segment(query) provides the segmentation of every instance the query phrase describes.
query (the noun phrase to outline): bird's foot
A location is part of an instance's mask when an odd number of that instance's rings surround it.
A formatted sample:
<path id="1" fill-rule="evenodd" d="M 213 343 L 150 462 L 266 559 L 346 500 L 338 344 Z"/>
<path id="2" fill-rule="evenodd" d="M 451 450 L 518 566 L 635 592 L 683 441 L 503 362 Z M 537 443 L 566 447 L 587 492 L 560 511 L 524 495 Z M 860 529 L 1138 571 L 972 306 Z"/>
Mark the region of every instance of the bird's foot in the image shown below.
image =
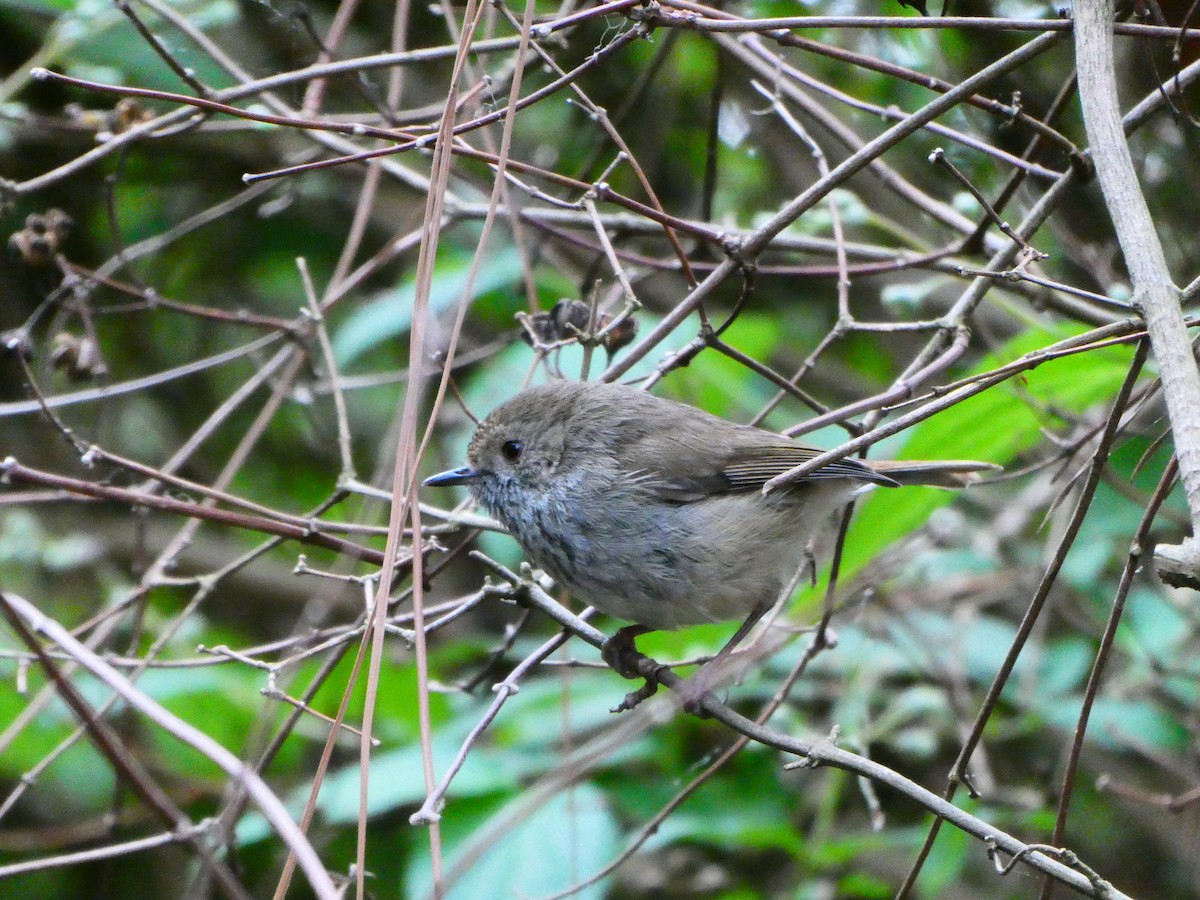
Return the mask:
<path id="1" fill-rule="evenodd" d="M 659 686 L 658 678 L 646 678 L 644 684 L 637 690 L 627 693 L 621 702 L 610 710 L 613 713 L 620 713 L 634 709 L 643 701 L 654 695 L 657 691 Z"/>
<path id="2" fill-rule="evenodd" d="M 606 664 L 624 678 L 635 680 L 643 677 L 646 681 L 640 688 L 627 694 L 619 704 L 610 711 L 616 713 L 631 710 L 657 692 L 659 685 L 656 667 L 652 672 L 641 664 L 650 660 L 637 650 L 635 643 L 636 637 L 651 630 L 639 625 L 632 625 L 621 628 L 601 645 L 601 655 Z"/>
<path id="3" fill-rule="evenodd" d="M 643 676 L 639 668 L 640 660 L 646 658 L 636 649 L 635 638 L 649 630 L 645 626 L 631 625 L 620 629 L 613 635 L 604 641 L 600 648 L 601 656 L 606 664 L 624 678 L 633 680 Z"/>

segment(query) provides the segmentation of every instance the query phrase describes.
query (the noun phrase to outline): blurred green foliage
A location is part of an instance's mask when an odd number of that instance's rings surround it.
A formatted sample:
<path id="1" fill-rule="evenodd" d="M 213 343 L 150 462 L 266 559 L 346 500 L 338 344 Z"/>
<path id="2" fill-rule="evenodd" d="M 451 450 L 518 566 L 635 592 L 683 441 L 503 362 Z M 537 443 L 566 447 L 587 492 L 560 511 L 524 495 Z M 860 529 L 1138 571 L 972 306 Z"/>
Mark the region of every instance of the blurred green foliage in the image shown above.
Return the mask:
<path id="1" fill-rule="evenodd" d="M 428 154 L 399 155 L 411 179 L 384 177 L 366 200 L 363 165 L 309 172 L 249 194 L 241 176 L 298 163 L 311 145 L 290 131 L 213 117 L 198 127 L 138 142 L 36 192 L 6 194 L 5 233 L 18 232 L 26 215 L 57 205 L 76 221 L 61 250 L 78 274 L 118 260 L 87 302 L 55 295 L 63 273 L 0 266 L 0 331 L 29 327 L 32 370 L 45 396 L 82 389 L 48 360 L 55 333 L 94 327 L 113 387 L 244 345 L 267 332 L 250 315 L 302 322 L 307 303 L 296 259 L 305 258 L 320 293 L 339 265 L 346 236 L 361 224 L 360 280 L 323 314 L 345 392 L 357 476 L 388 487 L 416 310 L 417 249 L 391 254 L 393 242 L 423 226 Z M 770 724 L 809 737 L 828 735 L 938 791 L 1009 646 L 1075 498 L 1067 488 L 1132 361 L 1128 345 L 1051 359 L 876 446 L 876 456 L 993 460 L 1008 474 L 961 495 L 930 489 L 876 490 L 859 501 L 841 560 L 834 646 L 817 656 Z M 299 545 L 263 546 L 260 531 L 204 524 L 152 590 L 137 586 L 182 522 L 126 504 L 86 504 L 8 484 L 0 512 L 0 585 L 84 634 L 113 621 L 102 648 L 128 676 L 153 647 L 158 666 L 137 675 L 140 690 L 247 760 L 257 761 L 294 707 L 262 696 L 269 683 L 321 715 L 360 725 L 368 702 L 365 676 L 350 684 L 358 642 L 335 643 L 363 612 L 362 585 L 292 576 Z M 575 641 L 524 682 L 470 753 L 448 791 L 438 830 L 452 897 L 546 896 L 599 873 L 735 738 L 720 726 L 684 716 L 611 716 L 628 685 L 596 663 L 597 653 Z M 831 769 L 784 771 L 782 755 L 751 743 L 663 819 L 626 865 L 573 897 L 892 897 L 928 832 L 928 815 L 905 799 Z M 1136 896 L 1194 897 L 1195 803 L 1167 822 L 1152 797 L 1193 788 L 1200 676 L 1195 599 L 1138 574 L 1088 728 L 1067 835 L 1079 855 Z M 546 366 L 520 338 L 515 315 L 597 295 L 611 313 L 622 303 L 578 195 L 521 171 L 506 186 L 516 208 L 561 214 L 515 232 L 502 214 L 470 290 L 466 278 L 481 235 L 476 207 L 491 194 L 492 167 L 459 158 L 424 322 L 432 372 L 463 302 L 467 305 L 453 389 L 428 444 L 423 473 L 460 464 L 474 425 L 458 404 L 480 417 L 529 381 L 584 372 L 579 346 L 553 351 Z M 418 698 L 426 692 L 434 778 L 441 778 L 495 696 L 487 689 L 554 632 L 539 616 L 502 649 L 502 634 L 519 612 L 491 600 L 428 638 L 428 688 L 402 635 L 389 634 L 376 686 L 369 795 L 363 811 L 357 736 L 340 733 L 316 801 L 314 840 L 332 871 L 350 871 L 360 815 L 370 820 L 366 861 L 374 897 L 426 897 L 432 883 L 430 829 L 408 823 L 428 793 Z M 963 807 L 1030 842 L 1050 840 L 1065 755 L 1133 532 L 1170 454 L 1152 398 L 1122 436 L 1032 642 L 1019 659 L 978 752 L 981 801 L 958 795 Z M 809 149 L 769 114 L 745 69 L 708 32 L 661 29 L 579 76 L 579 87 L 610 116 L 669 216 L 699 217 L 710 159 L 712 230 L 753 228 L 817 178 Z M 337 496 L 324 521 L 386 527 L 385 503 L 340 495 L 337 421 L 319 349 L 289 383 L 277 372 L 222 418 L 221 410 L 284 344 L 315 347 L 300 326 L 274 345 L 216 367 L 57 411 L 81 439 L 157 468 L 211 423 L 178 474 L 213 485 L 278 390 L 280 403 L 225 490 L 302 520 Z M 28 77 L 32 65 L 111 84 L 188 91 L 113 4 L 0 0 L 0 178 L 23 183 L 94 149 L 98 135 L 67 107 L 106 115 L 113 98 Z M 9 631 L 1 641 L 0 784 L 0 867 L 163 831 L 88 740 L 62 747 L 77 722 Z M 904 269 L 901 262 L 959 240 L 867 175 L 829 195 L 847 241 L 887 248 L 893 255 L 850 278 L 853 312 L 864 322 L 937 320 L 967 282 L 950 266 Z M 833 254 L 770 250 L 724 342 L 789 378 L 839 322 Z M 205 1 L 168 7 L 256 76 L 307 66 L 319 56 L 299 13 L 326 35 L 337 6 Z M 595 114 L 563 90 L 518 114 L 512 157 L 649 203 L 638 173 L 616 155 Z M 171 847 L 0 878 L 0 894 L 33 898 L 208 896 L 197 859 Z M 1026 285 L 1004 284 L 970 317 L 971 347 L 938 381 L 973 377 L 1087 329 Z M 823 29 L 803 35 L 955 82 L 1010 48 L 1013 34 Z M 925 338 L 916 332 L 852 331 L 833 341 L 800 386 L 831 408 L 883 390 L 899 377 Z M 1052 277 L 1117 297 L 1126 287 L 1096 191 L 1084 188 L 1035 242 Z M 1134 142 L 1178 272 L 1195 271 L 1194 208 L 1181 184 L 1198 175 L 1193 134 L 1156 120 Z M 221 812 L 232 791 L 217 767 L 116 703 L 105 720 L 194 820 Z M 606 228 L 635 278 L 640 336 L 652 333 L 690 289 L 660 231 L 632 228 L 629 211 L 599 202 Z M 710 347 L 661 379 L 656 392 L 746 422 L 774 400 L 778 386 Z M 1032 876 L 998 878 L 979 841 L 945 827 L 921 873 L 916 897 L 1028 897 Z M 3 411 L 0 447 L 33 466 L 126 489 L 145 479 L 113 465 L 92 472 L 45 417 Z M 924 86 L 799 50 L 787 57 L 815 79 L 864 102 L 911 111 L 930 99 Z M 305 806 L 330 724 L 305 713 L 265 764 L 265 776 L 297 816 Z M 220 851 L 256 896 L 271 896 L 283 852 L 261 813 L 249 807 Z M 885 158 L 935 200 L 978 218 L 978 203 L 924 161 L 941 137 L 919 133 Z M 806 652 L 803 634 L 747 670 L 725 696 L 754 715 Z M 1062 47 L 989 92 L 1041 115 L 1071 67 Z M 238 82 L 192 37 L 134 3 L 174 56 L 213 90 Z M 327 82 L 329 118 L 367 117 L 388 86 L 385 69 Z M 734 626 L 717 624 L 640 638 L 643 652 L 671 661 L 714 652 Z M 404 105 L 420 111 L 403 128 L 435 122 L 450 62 L 405 66 Z M 464 556 L 433 554 L 428 600 L 438 604 L 478 590 L 484 573 Z M 352 19 L 338 59 L 386 51 L 392 9 L 367 3 Z M 616 12 L 566 33 L 555 50 L 564 69 L 581 64 L 628 22 Z M 1028 133 L 962 107 L 941 122 L 1019 153 Z M 483 112 L 502 105 L 512 56 L 480 53 L 470 61 Z M 797 627 L 816 622 L 828 587 L 827 546 L 819 547 L 818 577 L 798 590 L 784 616 Z M 694 316 L 629 371 L 631 381 L 662 373 L 697 337 Z M 992 198 L 1008 172 L 993 159 L 955 144 L 946 153 Z M 271 672 L 211 654 L 223 645 L 271 664 L 307 636 L 337 645 Z M 435 8 L 412 10 L 409 46 L 438 47 L 451 40 Z M 835 213 L 823 202 L 783 231 L 783 239 L 832 238 Z M 1151 537 L 1171 542 L 1187 529 L 1185 504 L 1172 495 Z M 485 532 L 470 544 L 515 570 L 522 555 L 508 537 Z M 678 239 L 702 278 L 722 250 L 682 230 Z M 368 572 L 321 548 L 302 547 L 310 565 L 340 576 Z M 22 369 L 3 361 L 0 404 L 28 401 Z M 704 303 L 716 326 L 732 313 L 741 286 L 730 281 Z M 864 140 L 885 127 L 873 113 L 829 106 Z M 811 412 L 789 397 L 762 424 L 784 430 Z M 744 15 L 797 15 L 796 4 L 752 1 L 737 8 Z M 95 707 L 112 700 L 102 683 L 76 672 L 71 679 Z M 528 65 L 525 94 L 556 77 L 546 66 Z M 847 433 L 832 425 L 803 439 L 834 447 Z M 835 164 L 848 149 L 807 121 Z M 876 5 L 842 3 L 810 13 L 880 13 Z M 287 84 L 276 97 L 299 108 L 306 85 Z M 494 153 L 500 131 L 463 138 Z M 191 304 L 220 314 L 202 319 L 165 301 Z M 596 377 L 610 359 L 597 347 L 587 373 Z M 1127 789 L 1125 798 L 1096 786 L 1102 774 Z M 166 495 L 200 503 L 200 493 L 170 485 Z M 1084 141 L 1072 110 L 1058 127 Z M 1016 221 L 1040 182 L 1004 214 Z M 348 539 L 382 548 L 379 536 L 350 531 Z M 1129 89 L 1151 89 L 1139 68 Z M 1061 168 L 1061 151 L 1037 159 Z"/>

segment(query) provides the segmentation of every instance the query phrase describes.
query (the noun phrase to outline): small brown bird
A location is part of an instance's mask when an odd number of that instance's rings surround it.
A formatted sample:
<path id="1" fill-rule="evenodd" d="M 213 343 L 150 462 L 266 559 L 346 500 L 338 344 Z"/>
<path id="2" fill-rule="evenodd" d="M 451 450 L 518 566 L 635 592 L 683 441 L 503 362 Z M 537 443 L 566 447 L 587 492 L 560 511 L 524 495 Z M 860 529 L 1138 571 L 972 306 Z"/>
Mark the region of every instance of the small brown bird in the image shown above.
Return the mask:
<path id="1" fill-rule="evenodd" d="M 505 526 L 533 561 L 576 597 L 607 614 L 634 622 L 606 642 L 603 657 L 623 674 L 631 674 L 621 657 L 638 634 L 703 622 L 744 620 L 717 658 L 725 656 L 779 598 L 804 560 L 809 541 L 840 505 L 874 486 L 927 485 L 959 489 L 997 465 L 966 461 L 870 461 L 843 459 L 813 471 L 799 482 L 764 495 L 761 488 L 769 480 L 821 453 L 773 432 L 734 423 L 626 385 L 561 381 L 525 390 L 496 409 L 479 426 L 468 449 L 468 465 L 430 477 L 425 485 L 468 484 L 474 498 Z"/>

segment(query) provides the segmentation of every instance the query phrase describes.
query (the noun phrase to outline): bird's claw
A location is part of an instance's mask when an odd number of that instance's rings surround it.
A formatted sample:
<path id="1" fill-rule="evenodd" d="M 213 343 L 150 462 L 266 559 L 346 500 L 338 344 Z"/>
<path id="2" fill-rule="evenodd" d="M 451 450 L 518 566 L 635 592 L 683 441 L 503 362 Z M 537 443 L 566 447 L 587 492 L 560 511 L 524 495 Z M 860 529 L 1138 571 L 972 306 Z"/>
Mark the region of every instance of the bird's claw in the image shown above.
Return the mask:
<path id="1" fill-rule="evenodd" d="M 645 679 L 644 684 L 635 691 L 628 693 L 618 705 L 610 711 L 616 713 L 631 710 L 658 691 L 659 684 L 656 667 L 653 671 L 641 664 L 649 659 L 637 650 L 634 640 L 637 636 L 646 632 L 647 628 L 637 625 L 622 627 L 613 635 L 603 642 L 600 648 L 602 658 L 606 664 L 621 676 L 630 680 Z"/>
<path id="2" fill-rule="evenodd" d="M 601 657 L 606 664 L 624 678 L 634 680 L 643 677 L 639 668 L 639 661 L 645 657 L 637 650 L 634 640 L 638 635 L 645 633 L 645 629 L 639 626 L 627 626 L 620 629 L 600 645 Z"/>
<path id="3" fill-rule="evenodd" d="M 619 713 L 633 709 L 643 701 L 654 695 L 658 691 L 659 681 L 655 678 L 646 678 L 644 684 L 637 690 L 627 693 L 621 702 L 610 710 L 613 713 Z"/>

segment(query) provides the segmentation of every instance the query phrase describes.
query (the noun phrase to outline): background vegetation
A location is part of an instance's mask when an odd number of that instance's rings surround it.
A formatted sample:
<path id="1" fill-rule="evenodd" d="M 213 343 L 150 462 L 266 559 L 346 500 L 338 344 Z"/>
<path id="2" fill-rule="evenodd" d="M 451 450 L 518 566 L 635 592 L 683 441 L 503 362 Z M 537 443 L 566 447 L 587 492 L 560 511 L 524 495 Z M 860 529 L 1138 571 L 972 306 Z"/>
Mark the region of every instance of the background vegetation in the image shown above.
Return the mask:
<path id="1" fill-rule="evenodd" d="M 0 0 L 0 189 L 10 256 L 0 268 L 0 451 L 0 582 L 8 618 L 0 642 L 0 891 L 19 897 L 310 896 L 321 884 L 285 862 L 304 839 L 280 833 L 262 796 L 246 799 L 247 770 L 297 819 L 312 799 L 307 838 L 335 882 L 376 897 L 1027 897 L 1102 892 L 1101 878 L 1132 897 L 1200 897 L 1200 681 L 1196 592 L 1162 584 L 1148 554 L 1191 533 L 1158 378 L 1110 216 L 1089 164 L 1070 27 L 1048 4 L 962 1 L 941 21 L 895 3 L 561 4 Z M 923 489 L 875 492 L 817 548 L 818 571 L 756 643 L 717 700 L 780 734 L 812 742 L 828 766 L 784 768 L 801 758 L 716 720 L 685 715 L 667 690 L 620 716 L 609 712 L 629 688 L 579 636 L 539 653 L 561 628 L 527 602 L 517 546 L 419 478 L 461 462 L 473 421 L 531 380 L 562 376 L 642 381 L 659 393 L 832 448 L 871 432 L 873 456 L 988 459 L 1006 472 L 959 495 Z M 1119 12 L 1117 62 L 1131 150 L 1172 274 L 1180 285 L 1194 278 L 1200 154 L 1191 106 L 1197 35 L 1178 38 L 1188 4 L 1154 3 Z M 733 624 L 644 636 L 638 646 L 659 661 L 695 661 L 724 642 Z M 1077 854 L 1026 852 L 1005 875 L 1015 844 L 989 858 L 988 833 Z M 920 786 L 992 831 L 937 822 Z M 387 606 L 373 604 L 385 545 L 400 559 Z M 234 755 L 168 734 L 158 722 L 185 721 Z M 895 773 L 893 782 L 831 757 L 834 747 Z M 582 303 L 578 330 L 548 315 L 562 299 Z M 327 166 L 311 164 L 378 148 L 386 154 Z M 764 21 L 800 15 L 882 18 Z"/>

